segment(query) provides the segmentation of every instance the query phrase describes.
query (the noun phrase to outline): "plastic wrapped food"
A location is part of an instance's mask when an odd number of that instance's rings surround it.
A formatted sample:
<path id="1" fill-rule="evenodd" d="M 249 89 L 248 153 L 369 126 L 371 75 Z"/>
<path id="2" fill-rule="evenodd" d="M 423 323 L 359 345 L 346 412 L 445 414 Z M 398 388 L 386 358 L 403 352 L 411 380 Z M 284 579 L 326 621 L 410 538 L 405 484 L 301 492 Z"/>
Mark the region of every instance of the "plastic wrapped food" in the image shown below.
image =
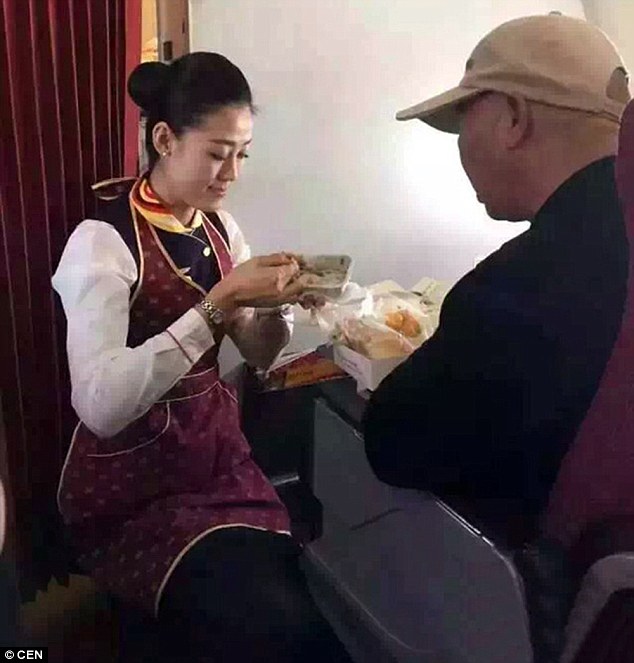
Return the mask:
<path id="1" fill-rule="evenodd" d="M 342 344 L 371 359 L 382 359 L 403 357 L 409 355 L 433 334 L 437 325 L 437 315 L 428 315 L 425 306 L 418 296 L 405 292 L 376 294 L 371 292 L 362 300 L 343 305 L 329 305 L 317 313 L 318 321 L 322 329 L 328 333 L 335 344 Z"/>
<path id="2" fill-rule="evenodd" d="M 343 322 L 341 327 L 343 344 L 371 359 L 383 359 L 409 356 L 415 349 L 414 345 L 399 333 L 385 326 L 375 323 L 372 319 L 350 319 Z"/>

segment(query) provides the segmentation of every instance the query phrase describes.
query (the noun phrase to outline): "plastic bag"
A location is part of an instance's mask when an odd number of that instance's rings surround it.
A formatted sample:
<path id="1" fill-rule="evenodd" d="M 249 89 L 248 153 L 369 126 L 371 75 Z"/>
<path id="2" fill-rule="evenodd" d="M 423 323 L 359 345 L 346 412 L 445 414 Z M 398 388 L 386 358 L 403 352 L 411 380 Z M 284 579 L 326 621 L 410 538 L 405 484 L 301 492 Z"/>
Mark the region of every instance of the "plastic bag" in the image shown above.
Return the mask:
<path id="1" fill-rule="evenodd" d="M 333 343 L 345 345 L 371 359 L 382 359 L 408 356 L 433 334 L 437 325 L 437 320 L 428 314 L 418 295 L 405 292 L 397 292 L 376 294 L 370 291 L 362 299 L 340 304 L 328 304 L 314 314 L 321 329 L 328 334 Z"/>

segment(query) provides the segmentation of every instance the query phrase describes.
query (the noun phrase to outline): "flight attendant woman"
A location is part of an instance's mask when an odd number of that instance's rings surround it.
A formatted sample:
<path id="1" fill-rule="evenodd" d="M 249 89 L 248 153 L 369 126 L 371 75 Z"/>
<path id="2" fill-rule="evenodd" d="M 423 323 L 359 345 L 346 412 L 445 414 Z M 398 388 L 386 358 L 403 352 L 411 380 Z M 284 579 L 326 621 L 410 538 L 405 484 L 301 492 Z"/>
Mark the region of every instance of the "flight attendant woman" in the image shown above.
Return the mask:
<path id="1" fill-rule="evenodd" d="M 301 298 L 296 261 L 285 254 L 253 258 L 237 223 L 221 206 L 228 188 L 237 178 L 251 142 L 254 110 L 250 88 L 241 71 L 220 54 L 192 53 L 170 64 L 145 63 L 131 73 L 128 92 L 146 114 L 149 172 L 136 180 L 112 180 L 94 186 L 100 205 L 96 218 L 82 221 L 70 237 L 53 280 L 68 319 L 68 350 L 73 404 L 79 418 L 59 485 L 58 504 L 78 549 L 80 565 L 109 591 L 156 614 L 173 661 L 179 653 L 188 661 L 283 661 L 348 660 L 345 652 L 312 601 L 298 566 L 299 548 L 289 535 L 289 515 L 253 459 L 240 427 L 236 395 L 219 379 L 217 359 L 223 336 L 230 336 L 250 364 L 266 367 L 289 341 L 287 305 Z"/>

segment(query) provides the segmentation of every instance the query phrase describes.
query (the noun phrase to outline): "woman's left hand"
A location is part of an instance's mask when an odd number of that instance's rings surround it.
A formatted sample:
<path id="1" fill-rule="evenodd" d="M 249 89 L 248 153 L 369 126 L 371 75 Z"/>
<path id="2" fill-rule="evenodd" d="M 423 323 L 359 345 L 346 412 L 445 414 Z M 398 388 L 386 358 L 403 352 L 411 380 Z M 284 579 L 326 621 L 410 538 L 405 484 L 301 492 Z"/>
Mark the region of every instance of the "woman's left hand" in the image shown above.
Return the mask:
<path id="1" fill-rule="evenodd" d="M 321 295 L 311 293 L 300 296 L 297 302 L 304 310 L 314 310 L 323 308 L 326 303 L 326 299 Z M 283 252 L 283 254 L 294 261 L 299 266 L 300 270 L 304 263 L 304 257 L 300 254 L 289 252 Z"/>

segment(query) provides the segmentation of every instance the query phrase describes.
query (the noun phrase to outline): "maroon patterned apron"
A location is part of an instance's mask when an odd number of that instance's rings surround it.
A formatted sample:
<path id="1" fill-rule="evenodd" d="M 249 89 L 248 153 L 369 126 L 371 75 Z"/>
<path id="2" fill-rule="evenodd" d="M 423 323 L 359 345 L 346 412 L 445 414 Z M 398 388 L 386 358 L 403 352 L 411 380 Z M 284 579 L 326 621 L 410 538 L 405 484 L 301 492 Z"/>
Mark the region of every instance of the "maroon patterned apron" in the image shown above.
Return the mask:
<path id="1" fill-rule="evenodd" d="M 234 391 L 219 379 L 217 360 L 219 342 L 145 414 L 111 439 L 99 439 L 80 422 L 75 432 L 60 481 L 58 499 L 61 512 L 79 551 L 79 563 L 104 588 L 155 613 L 169 576 L 185 553 L 204 535 L 224 527 L 244 526 L 289 534 L 289 517 L 277 494 L 251 457 L 249 446 L 241 431 L 238 406 Z M 203 297 L 201 289 L 179 273 L 149 222 L 133 211 L 141 261 L 139 280 L 131 305 L 128 346 L 134 347 L 165 329 Z M 219 232 L 205 219 L 203 223 L 223 276 L 232 268 L 229 250 Z"/>

